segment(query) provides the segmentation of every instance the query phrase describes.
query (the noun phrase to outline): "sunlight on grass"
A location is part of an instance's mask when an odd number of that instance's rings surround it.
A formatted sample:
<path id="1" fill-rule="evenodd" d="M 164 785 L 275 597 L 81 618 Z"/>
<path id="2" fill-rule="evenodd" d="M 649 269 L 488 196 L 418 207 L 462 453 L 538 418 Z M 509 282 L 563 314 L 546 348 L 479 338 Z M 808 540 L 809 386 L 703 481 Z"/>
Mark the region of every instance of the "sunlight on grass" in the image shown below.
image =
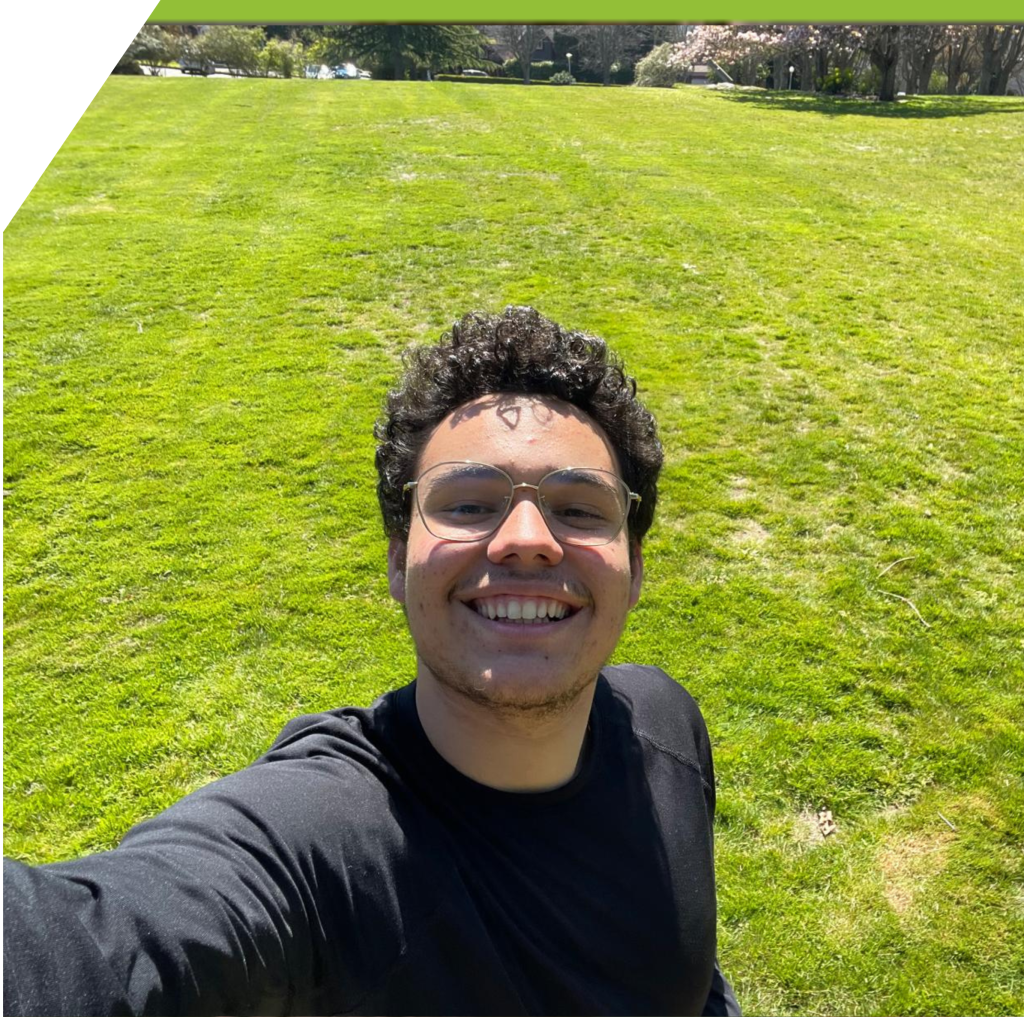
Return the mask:
<path id="1" fill-rule="evenodd" d="M 110 79 L 5 233 L 5 851 L 36 862 L 113 846 L 130 825 L 262 752 L 290 716 L 371 700 L 412 677 L 413 657 L 399 608 L 388 600 L 374 486 L 372 424 L 405 346 L 436 335 L 462 312 L 527 302 L 564 324 L 600 332 L 623 354 L 660 422 L 667 458 L 658 517 L 646 548 L 646 588 L 616 658 L 662 665 L 699 698 L 714 740 L 719 788 L 718 857 L 722 962 L 749 1014 L 1019 1013 L 1023 1007 L 1024 591 L 1024 355 L 1022 111 L 1020 100 L 919 98 L 894 106 L 768 94 L 252 80 Z M 813 819 L 821 807 L 833 811 L 839 830 L 825 839 Z"/>

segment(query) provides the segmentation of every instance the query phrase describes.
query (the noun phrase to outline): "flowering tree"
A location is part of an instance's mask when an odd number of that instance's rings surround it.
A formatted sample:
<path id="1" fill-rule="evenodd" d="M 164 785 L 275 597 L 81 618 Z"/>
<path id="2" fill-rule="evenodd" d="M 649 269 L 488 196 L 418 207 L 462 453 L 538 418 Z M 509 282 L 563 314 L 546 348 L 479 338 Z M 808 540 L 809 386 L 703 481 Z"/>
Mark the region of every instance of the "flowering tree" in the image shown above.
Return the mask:
<path id="1" fill-rule="evenodd" d="M 772 26 L 699 25 L 683 42 L 676 45 L 671 62 L 683 73 L 695 64 L 712 61 L 728 68 L 730 75 L 740 84 L 751 85 L 763 78 L 762 67 L 784 43 L 784 32 Z"/>
<path id="2" fill-rule="evenodd" d="M 862 47 L 863 31 L 858 25 L 819 25 L 793 26 L 790 30 L 790 40 L 795 53 L 794 62 L 800 69 L 801 88 L 813 91 L 827 77 L 830 71 L 837 69 L 841 72 L 852 72 Z"/>
<path id="3" fill-rule="evenodd" d="M 716 26 L 714 30 L 703 32 L 689 40 L 692 52 L 703 51 L 703 57 L 736 69 L 739 83 L 752 84 L 770 74 L 775 89 L 788 89 L 793 84 L 788 68 L 792 66 L 802 89 L 813 90 L 832 68 L 849 69 L 861 46 L 862 32 L 855 26 L 809 25 Z"/>
<path id="4" fill-rule="evenodd" d="M 1024 25 L 791 25 L 698 26 L 671 50 L 670 63 L 683 73 L 696 63 L 711 62 L 724 66 L 738 83 L 750 85 L 771 80 L 776 88 L 789 87 L 788 66 L 794 66 L 799 86 L 805 90 L 820 88 L 830 72 L 840 71 L 850 81 L 858 63 L 870 62 L 878 72 L 878 98 L 886 102 L 896 99 L 897 74 L 908 92 L 927 92 L 935 66 L 945 54 L 949 93 L 965 89 L 975 81 L 980 94 L 1004 94 L 1016 69 L 1024 65 Z"/>

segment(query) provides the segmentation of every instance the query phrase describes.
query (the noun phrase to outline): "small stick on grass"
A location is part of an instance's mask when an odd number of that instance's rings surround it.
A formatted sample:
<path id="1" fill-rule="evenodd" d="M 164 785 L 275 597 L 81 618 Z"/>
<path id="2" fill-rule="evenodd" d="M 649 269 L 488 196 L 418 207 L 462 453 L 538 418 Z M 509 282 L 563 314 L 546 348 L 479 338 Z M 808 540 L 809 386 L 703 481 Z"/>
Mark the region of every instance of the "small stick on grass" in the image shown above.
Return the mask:
<path id="1" fill-rule="evenodd" d="M 892 562 L 884 568 L 877 578 L 880 578 L 897 565 L 909 560 L 913 559 L 917 556 L 905 556 L 907 557 L 900 558 Z"/>
<path id="2" fill-rule="evenodd" d="M 923 618 L 914 604 L 909 599 L 897 594 L 882 590 L 878 590 L 884 595 L 889 596 L 899 600 L 909 605 L 923 626 L 930 629 L 931 625 Z"/>
<path id="3" fill-rule="evenodd" d="M 949 820 L 940 812 L 937 812 L 939 817 L 952 831 L 956 832 L 957 829 L 955 825 Z"/>

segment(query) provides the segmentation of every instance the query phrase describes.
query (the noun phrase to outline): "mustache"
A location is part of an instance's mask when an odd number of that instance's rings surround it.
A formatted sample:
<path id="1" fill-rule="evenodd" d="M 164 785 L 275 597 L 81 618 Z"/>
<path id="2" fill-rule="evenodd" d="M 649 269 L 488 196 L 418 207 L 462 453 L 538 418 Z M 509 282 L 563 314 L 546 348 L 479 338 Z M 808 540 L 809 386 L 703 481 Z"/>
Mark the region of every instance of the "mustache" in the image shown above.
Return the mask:
<path id="1" fill-rule="evenodd" d="M 556 594 L 568 593 L 573 599 L 590 604 L 592 600 L 589 590 L 582 584 L 575 580 L 558 576 L 557 572 L 539 574 L 534 571 L 519 571 L 511 569 L 489 570 L 472 579 L 462 581 L 451 592 L 456 596 L 470 592 L 477 592 L 489 586 L 507 583 L 521 583 L 550 588 L 553 598 Z"/>

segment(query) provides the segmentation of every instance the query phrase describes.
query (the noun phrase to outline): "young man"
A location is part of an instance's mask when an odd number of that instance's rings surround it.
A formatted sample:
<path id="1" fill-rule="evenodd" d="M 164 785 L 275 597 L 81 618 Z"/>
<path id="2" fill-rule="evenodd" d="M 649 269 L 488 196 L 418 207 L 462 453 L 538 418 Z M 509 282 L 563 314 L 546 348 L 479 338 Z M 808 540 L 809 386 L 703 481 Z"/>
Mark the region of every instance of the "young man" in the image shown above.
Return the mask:
<path id="1" fill-rule="evenodd" d="M 252 767 L 211 784 L 129 833 L 116 851 L 36 869 L 5 862 L 5 1012 L 9 1014 L 562 1014 L 739 1013 L 716 963 L 712 824 L 715 796 L 708 734 L 694 701 L 660 670 L 630 665 L 604 668 L 642 585 L 641 541 L 652 520 L 662 456 L 653 418 L 635 397 L 635 386 L 598 338 L 564 330 L 527 308 L 509 308 L 500 318 L 468 314 L 437 345 L 413 350 L 402 386 L 390 394 L 378 431 L 378 493 L 390 542 L 388 570 L 391 593 L 404 607 L 417 654 L 417 680 L 369 707 L 297 718 Z"/>

